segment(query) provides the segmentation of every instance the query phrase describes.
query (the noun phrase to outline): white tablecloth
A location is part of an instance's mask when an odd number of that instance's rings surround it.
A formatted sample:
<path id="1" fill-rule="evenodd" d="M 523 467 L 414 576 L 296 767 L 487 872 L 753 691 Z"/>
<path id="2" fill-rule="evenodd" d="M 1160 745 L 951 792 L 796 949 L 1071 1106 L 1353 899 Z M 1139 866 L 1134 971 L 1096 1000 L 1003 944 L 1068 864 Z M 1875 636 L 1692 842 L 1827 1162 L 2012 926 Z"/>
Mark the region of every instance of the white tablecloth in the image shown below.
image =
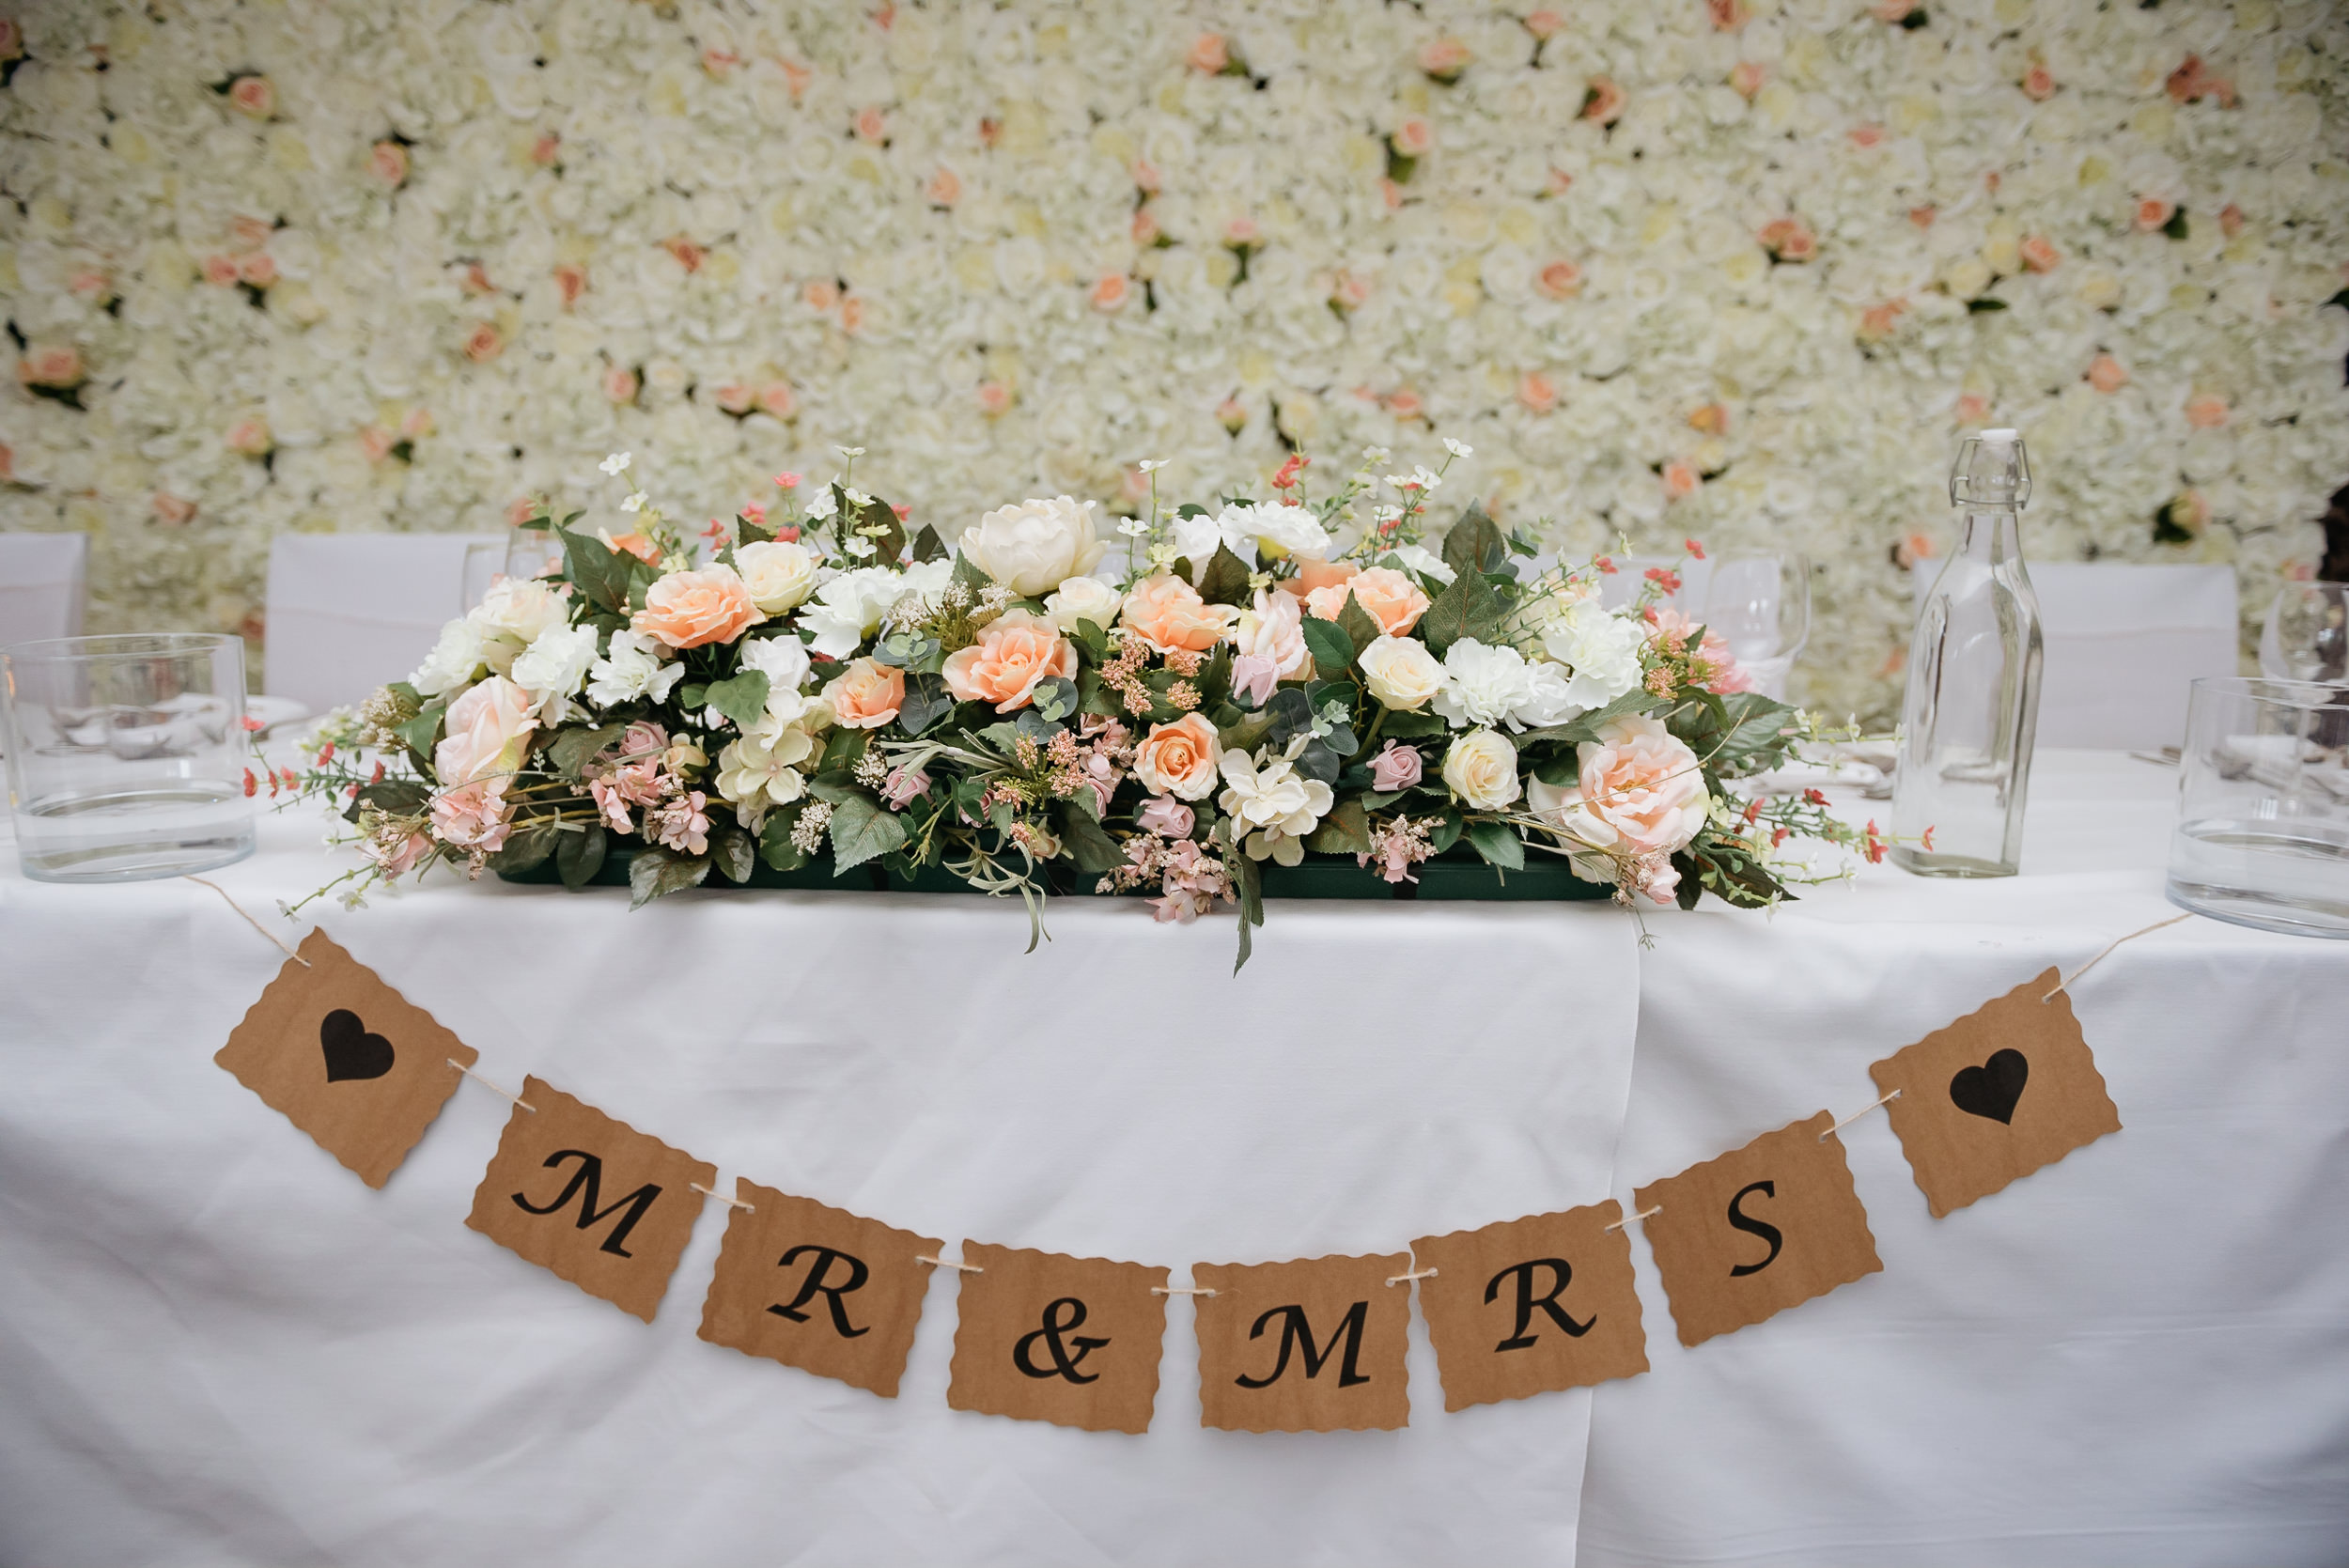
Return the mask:
<path id="1" fill-rule="evenodd" d="M 936 1281 L 900 1400 L 891 1402 L 705 1344 L 692 1335 L 723 1220 L 708 1212 L 649 1329 L 501 1250 L 460 1223 L 506 1109 L 467 1086 L 383 1192 L 369 1191 L 208 1061 L 279 959 L 209 892 L 181 883 L 63 890 L 26 883 L 0 874 L 0 1562 L 75 1563 L 1562 1562 L 2148 1563 L 2349 1561 L 2349 947 L 2192 922 L 2123 947 L 2079 984 L 2076 1002 L 2127 1128 L 1947 1220 L 1932 1221 L 1880 1114 L 1845 1130 L 1886 1271 L 1758 1326 L 1684 1350 L 1643 1243 L 1635 1240 L 1654 1372 L 1604 1389 L 1446 1414 L 1415 1323 L 1411 1428 L 1395 1434 L 1253 1436 L 1200 1430 L 1189 1310 L 1172 1308 L 1157 1422 L 1138 1439 L 1016 1423 L 944 1407 L 955 1284 Z M 2043 753 L 2022 878 L 1934 885 L 1879 867 L 1769 917 L 1714 909 L 1651 916 L 1652 950 L 1608 907 L 1277 905 L 1250 970 L 1230 982 L 1228 924 L 1162 930 L 1131 907 L 1055 906 L 1050 947 L 1027 958 L 1019 909 L 968 900 L 719 893 L 625 915 L 616 895 L 448 885 L 324 917 L 326 927 L 481 1051 L 491 1077 L 535 1073 L 721 1167 L 914 1230 L 1174 1265 L 1398 1250 L 1413 1236 L 1629 1191 L 1802 1115 L 1872 1100 L 1867 1063 L 2035 973 L 2155 920 L 2174 774 L 2124 757 Z M 257 914 L 327 873 L 308 820 L 272 825 L 263 856 L 218 875 Z"/>

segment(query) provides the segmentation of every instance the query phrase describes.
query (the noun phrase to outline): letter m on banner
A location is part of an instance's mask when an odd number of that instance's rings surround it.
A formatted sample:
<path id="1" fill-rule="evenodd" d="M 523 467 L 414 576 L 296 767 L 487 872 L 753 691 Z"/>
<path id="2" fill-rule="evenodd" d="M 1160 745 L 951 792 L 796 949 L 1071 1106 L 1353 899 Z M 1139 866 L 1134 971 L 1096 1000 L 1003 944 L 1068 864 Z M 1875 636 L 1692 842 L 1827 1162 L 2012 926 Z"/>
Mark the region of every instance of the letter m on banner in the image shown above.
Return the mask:
<path id="1" fill-rule="evenodd" d="M 1408 1330 L 1409 1290 L 1384 1282 L 1409 1270 L 1408 1254 L 1373 1257 L 1337 1257 L 1260 1265 L 1194 1265 L 1195 1285 L 1215 1294 L 1195 1296 L 1201 1359 L 1203 1425 L 1248 1432 L 1394 1429 L 1408 1423 L 1408 1404 L 1405 1362 Z"/>
<path id="2" fill-rule="evenodd" d="M 543 1164 L 552 1170 L 574 1159 L 579 1162 L 568 1182 L 550 1203 L 543 1206 L 532 1203 L 520 1190 L 509 1195 L 512 1202 L 526 1213 L 542 1216 L 554 1214 L 568 1205 L 576 1194 L 580 1200 L 576 1225 L 585 1232 L 618 1214 L 620 1218 L 599 1243 L 599 1250 L 623 1258 L 631 1256 L 624 1245 L 628 1236 L 663 1190 L 658 1184 L 646 1183 L 604 1207 L 598 1207 L 603 1164 L 600 1157 L 583 1150 L 565 1149 L 549 1156 Z"/>

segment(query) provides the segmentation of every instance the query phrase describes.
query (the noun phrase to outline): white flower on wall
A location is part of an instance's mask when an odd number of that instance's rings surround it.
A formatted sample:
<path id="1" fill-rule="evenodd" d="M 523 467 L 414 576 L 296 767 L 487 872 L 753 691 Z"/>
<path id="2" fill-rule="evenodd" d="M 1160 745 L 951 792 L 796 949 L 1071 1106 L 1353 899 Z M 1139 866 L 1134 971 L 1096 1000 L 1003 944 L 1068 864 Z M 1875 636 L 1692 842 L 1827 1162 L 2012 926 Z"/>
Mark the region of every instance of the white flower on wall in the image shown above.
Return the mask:
<path id="1" fill-rule="evenodd" d="M 755 18 L 693 0 L 423 0 L 410 6 L 44 3 L 0 25 L 8 203 L 0 203 L 0 302 L 22 346 L 0 411 L 0 526 L 92 531 L 94 626 L 257 628 L 267 542 L 283 529 L 497 530 L 534 493 L 624 529 L 590 479 L 606 453 L 643 453 L 629 476 L 672 513 L 730 514 L 786 469 L 831 473 L 835 444 L 864 444 L 858 480 L 953 538 L 1013 497 L 1065 493 L 1118 510 L 1148 493 L 1137 459 L 1172 458 L 1187 491 L 1258 497 L 1294 442 L 1337 471 L 1364 446 L 1473 445 L 1444 494 L 1576 547 L 1798 544 L 1823 563 L 1809 692 L 1830 711 L 1888 712 L 1911 602 L 1901 567 L 1940 536 L 1952 442 L 1985 423 L 2022 427 L 2043 475 L 2025 544 L 2039 558 L 2234 558 L 2262 602 L 2349 471 L 2349 23 L 2315 0 L 2098 6 L 2093 0 L 1605 0 L 1515 12 L 1461 4 L 781 5 Z"/>

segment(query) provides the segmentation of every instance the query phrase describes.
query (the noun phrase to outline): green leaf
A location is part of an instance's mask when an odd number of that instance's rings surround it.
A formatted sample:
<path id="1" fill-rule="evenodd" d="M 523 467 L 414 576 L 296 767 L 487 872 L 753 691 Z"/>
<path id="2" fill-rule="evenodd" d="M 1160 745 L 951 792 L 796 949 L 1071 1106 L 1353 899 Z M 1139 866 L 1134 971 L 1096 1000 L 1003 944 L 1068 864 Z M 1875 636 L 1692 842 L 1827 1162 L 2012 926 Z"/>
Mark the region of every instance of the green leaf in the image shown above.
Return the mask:
<path id="1" fill-rule="evenodd" d="M 657 898 L 701 883 L 707 877 L 711 864 L 707 857 L 689 857 L 658 846 L 646 845 L 640 848 L 629 865 L 632 910 Z"/>
<path id="2" fill-rule="evenodd" d="M 1449 728 L 1440 717 L 1427 711 L 1404 711 L 1389 709 L 1378 733 L 1383 737 L 1404 739 L 1423 738 L 1444 736 Z"/>
<path id="3" fill-rule="evenodd" d="M 1452 847 L 1461 836 L 1465 820 L 1455 808 L 1446 807 L 1441 814 L 1440 819 L 1430 834 L 1430 844 L 1434 853 L 1440 854 Z"/>
<path id="4" fill-rule="evenodd" d="M 1234 872 L 1234 880 L 1239 902 L 1238 948 L 1234 970 L 1236 975 L 1246 963 L 1252 953 L 1252 929 L 1264 924 L 1260 868 L 1256 862 L 1236 848 L 1227 861 Z"/>
<path id="5" fill-rule="evenodd" d="M 592 881 L 601 867 L 606 852 L 606 831 L 600 822 L 590 822 L 579 833 L 562 833 L 555 853 L 557 870 L 567 887 L 575 890 Z"/>
<path id="6" fill-rule="evenodd" d="M 519 823 L 509 834 L 505 845 L 487 858 L 488 868 L 502 874 L 521 874 L 545 862 L 555 852 L 557 839 L 562 836 L 556 830 L 554 817 L 544 816 Z"/>
<path id="7" fill-rule="evenodd" d="M 415 717 L 397 727 L 397 732 L 411 750 L 428 758 L 432 754 L 448 704 L 443 697 L 427 705 Z"/>
<path id="8" fill-rule="evenodd" d="M 1086 812 L 1070 805 L 1063 813 L 1061 834 L 1067 852 L 1080 870 L 1092 875 L 1106 874 L 1128 863 L 1120 845 Z"/>
<path id="9" fill-rule="evenodd" d="M 1480 571 L 1462 571 L 1435 600 L 1416 629 L 1432 652 L 1440 657 L 1454 643 L 1489 629 L 1501 611 L 1491 586 Z"/>
<path id="10" fill-rule="evenodd" d="M 916 673 L 907 678 L 904 699 L 900 706 L 897 722 L 903 732 L 910 737 L 918 737 L 953 710 L 957 702 L 939 675 Z"/>
<path id="11" fill-rule="evenodd" d="M 1547 742 L 1573 745 L 1596 739 L 1599 727 L 1614 719 L 1645 712 L 1657 706 L 1658 700 L 1642 688 L 1636 688 L 1600 708 L 1592 710 L 1560 725 L 1547 726 L 1528 731 L 1515 737 L 1520 751 L 1531 745 Z"/>
<path id="12" fill-rule="evenodd" d="M 1251 753 L 1270 736 L 1274 723 L 1274 716 L 1268 708 L 1248 715 L 1237 724 L 1219 730 L 1219 751 L 1236 750 Z"/>
<path id="13" fill-rule="evenodd" d="M 1478 503 L 1472 501 L 1445 537 L 1442 558 L 1462 580 L 1500 567 L 1507 558 L 1507 541 Z"/>
<path id="14" fill-rule="evenodd" d="M 1383 633 L 1382 626 L 1361 605 L 1357 597 L 1350 590 L 1335 624 L 1346 631 L 1352 642 L 1356 658 Z"/>
<path id="15" fill-rule="evenodd" d="M 1097 666 L 1106 662 L 1109 657 L 1108 639 L 1105 630 L 1091 619 L 1080 618 L 1071 635 L 1074 642 L 1082 651 L 1088 663 Z"/>
<path id="16" fill-rule="evenodd" d="M 906 538 L 902 522 L 890 505 L 877 498 L 852 507 L 852 525 L 855 532 L 871 538 L 877 549 L 877 554 L 870 559 L 874 565 L 895 566 L 904 550 Z"/>
<path id="17" fill-rule="evenodd" d="M 544 755 L 547 764 L 558 776 L 571 780 L 579 779 L 589 762 L 607 747 L 620 739 L 625 735 L 625 724 L 614 723 L 592 728 L 572 727 L 563 730 L 546 749 Z"/>
<path id="18" fill-rule="evenodd" d="M 1201 597 L 1209 603 L 1248 604 L 1250 572 L 1245 563 L 1225 545 L 1219 544 L 1214 555 L 1207 562 L 1197 586 Z"/>
<path id="19" fill-rule="evenodd" d="M 727 679 L 711 683 L 705 693 L 704 702 L 746 729 L 763 716 L 770 684 L 769 675 L 757 670 L 744 670 Z"/>
<path id="20" fill-rule="evenodd" d="M 362 784 L 352 806 L 371 806 L 388 815 L 397 816 L 422 816 L 428 807 L 430 793 L 422 784 L 413 781 L 386 779 L 382 781 Z"/>
<path id="21" fill-rule="evenodd" d="M 1489 820 L 1471 820 L 1466 824 L 1466 835 L 1486 862 L 1506 870 L 1523 870 L 1525 862 L 1523 844 L 1516 830 L 1507 823 Z"/>
<path id="22" fill-rule="evenodd" d="M 1984 296 L 1968 301 L 1967 308 L 1969 314 L 1978 314 L 2002 312 L 2010 308 L 2004 301 L 1993 297 Z"/>
<path id="23" fill-rule="evenodd" d="M 756 865 L 755 848 L 750 834 L 736 823 L 720 823 L 709 835 L 710 860 L 722 876 L 736 885 L 747 884 Z"/>
<path id="24" fill-rule="evenodd" d="M 1754 691 L 1729 694 L 1677 712 L 1669 727 L 1708 766 L 1726 777 L 1738 777 L 1781 762 L 1794 737 L 1787 733 L 1797 716 L 1797 709 Z"/>
<path id="25" fill-rule="evenodd" d="M 911 560 L 917 564 L 927 563 L 947 554 L 946 546 L 933 526 L 926 523 L 913 538 L 911 546 Z"/>
<path id="26" fill-rule="evenodd" d="M 2185 241 L 2190 236 L 2186 208 L 2180 207 L 2173 210 L 2171 217 L 2163 226 L 2161 231 L 2172 241 Z"/>
<path id="27" fill-rule="evenodd" d="M 802 802 L 796 802 L 770 815 L 763 825 L 759 840 L 760 857 L 774 870 L 786 872 L 800 869 L 808 863 L 811 856 L 792 842 L 791 838 L 804 807 Z"/>
<path id="28" fill-rule="evenodd" d="M 968 556 L 957 556 L 950 582 L 962 585 L 971 592 L 974 598 L 993 583 L 993 580 Z"/>
<path id="29" fill-rule="evenodd" d="M 745 514 L 738 514 L 736 523 L 738 546 L 773 541 L 776 530 L 760 523 Z"/>
<path id="30" fill-rule="evenodd" d="M 870 730 L 842 728 L 833 730 L 828 738 L 820 762 L 818 771 L 852 770 L 864 754 L 872 737 Z"/>
<path id="31" fill-rule="evenodd" d="M 1321 853 L 1367 853 L 1370 848 L 1368 819 L 1361 798 L 1350 798 L 1339 801 L 1307 838 L 1306 848 Z"/>
<path id="32" fill-rule="evenodd" d="M 1680 874 L 1675 894 L 1675 901 L 1679 908 L 1686 910 L 1694 908 L 1701 898 L 1703 891 L 1703 869 L 1695 859 L 1684 851 L 1675 853 L 1671 857 L 1672 864 Z"/>
<path id="33" fill-rule="evenodd" d="M 1337 622 L 1308 614 L 1302 624 L 1303 639 L 1314 657 L 1316 667 L 1324 676 L 1334 679 L 1343 676 L 1352 665 L 1356 653 L 1352 639 Z"/>
<path id="34" fill-rule="evenodd" d="M 565 575 L 592 604 L 608 611 L 625 613 L 628 583 L 626 573 L 616 563 L 634 558 L 614 551 L 593 535 L 582 535 L 566 528 L 558 532 L 565 554 Z"/>
<path id="35" fill-rule="evenodd" d="M 861 795 L 849 794 L 835 801 L 830 826 L 835 871 L 842 871 L 904 846 L 908 837 L 903 824 L 896 815 L 879 807 Z"/>

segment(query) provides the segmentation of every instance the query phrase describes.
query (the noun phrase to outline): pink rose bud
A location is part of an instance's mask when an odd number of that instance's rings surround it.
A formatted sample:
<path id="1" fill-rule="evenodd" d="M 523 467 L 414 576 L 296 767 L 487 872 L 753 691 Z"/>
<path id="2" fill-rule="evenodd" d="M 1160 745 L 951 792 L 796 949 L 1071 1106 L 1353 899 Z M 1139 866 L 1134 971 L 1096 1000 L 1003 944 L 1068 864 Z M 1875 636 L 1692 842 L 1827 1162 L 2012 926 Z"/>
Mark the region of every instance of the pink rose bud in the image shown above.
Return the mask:
<path id="1" fill-rule="evenodd" d="M 1233 689 L 1236 693 L 1247 692 L 1252 706 L 1262 707 L 1277 687 L 1279 667 L 1271 659 L 1255 655 L 1240 655 L 1234 659 L 1232 665 Z"/>
<path id="2" fill-rule="evenodd" d="M 1423 778 L 1423 758 L 1417 748 L 1400 746 L 1391 739 L 1373 762 L 1373 785 L 1379 792 L 1394 792 L 1417 785 Z"/>
<path id="3" fill-rule="evenodd" d="M 1158 795 L 1145 801 L 1137 815 L 1137 825 L 1144 831 L 1173 839 L 1188 839 L 1196 817 L 1190 807 L 1170 797 Z"/>
<path id="4" fill-rule="evenodd" d="M 882 793 L 885 803 L 894 811 L 903 811 L 916 800 L 922 798 L 929 788 L 931 781 L 926 771 L 899 767 L 892 770 L 885 780 Z"/>

